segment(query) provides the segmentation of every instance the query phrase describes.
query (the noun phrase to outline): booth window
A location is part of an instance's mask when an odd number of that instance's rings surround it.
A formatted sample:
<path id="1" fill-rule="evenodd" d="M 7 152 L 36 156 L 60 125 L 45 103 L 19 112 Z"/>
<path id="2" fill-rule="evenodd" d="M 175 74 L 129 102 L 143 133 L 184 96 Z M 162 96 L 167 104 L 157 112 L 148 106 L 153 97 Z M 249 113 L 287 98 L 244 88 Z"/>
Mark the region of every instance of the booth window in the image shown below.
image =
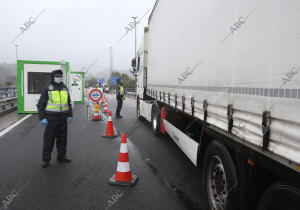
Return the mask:
<path id="1" fill-rule="evenodd" d="M 37 72 L 28 72 L 28 94 L 40 94 L 44 86 L 50 82 L 51 80 L 51 73 Z"/>

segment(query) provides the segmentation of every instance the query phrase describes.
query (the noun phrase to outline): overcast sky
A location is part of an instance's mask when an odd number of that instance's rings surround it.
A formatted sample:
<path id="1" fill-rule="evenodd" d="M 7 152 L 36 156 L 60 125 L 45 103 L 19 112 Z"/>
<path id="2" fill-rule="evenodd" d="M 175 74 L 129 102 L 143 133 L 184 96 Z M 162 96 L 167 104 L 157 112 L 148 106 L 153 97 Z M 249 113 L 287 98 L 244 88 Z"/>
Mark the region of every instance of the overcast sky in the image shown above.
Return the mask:
<path id="1" fill-rule="evenodd" d="M 18 58 L 24 60 L 35 60 L 60 61 L 63 59 L 70 62 L 71 70 L 78 71 L 83 67 L 87 67 L 99 60 L 92 69 L 92 73 L 105 70 L 109 67 L 109 47 L 112 46 L 114 50 L 114 68 L 122 70 L 129 69 L 131 60 L 134 56 L 134 30 L 130 31 L 119 43 L 115 43 L 125 32 L 125 27 L 132 21 L 131 17 L 136 16 L 140 17 L 150 10 L 138 26 L 138 46 L 140 45 L 143 33 L 143 28 L 147 25 L 149 16 L 156 0 L 41 0 L 1 0 L 0 5 L 0 37 L 0 62 L 16 63 L 16 49 L 15 44 L 18 44 Z M 24 22 L 32 22 L 41 13 L 42 13 L 30 27 L 22 33 L 20 27 L 24 26 Z M 12 44 L 12 42 L 21 32 L 21 34 Z"/>

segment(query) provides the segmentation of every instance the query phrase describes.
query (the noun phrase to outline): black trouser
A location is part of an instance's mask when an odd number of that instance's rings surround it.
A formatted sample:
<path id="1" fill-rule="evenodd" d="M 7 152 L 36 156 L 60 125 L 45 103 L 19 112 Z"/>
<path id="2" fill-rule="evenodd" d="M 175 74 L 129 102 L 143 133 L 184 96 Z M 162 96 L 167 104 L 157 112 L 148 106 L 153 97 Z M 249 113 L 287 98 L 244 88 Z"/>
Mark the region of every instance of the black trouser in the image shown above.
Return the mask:
<path id="1" fill-rule="evenodd" d="M 117 103 L 118 103 L 116 111 L 116 116 L 120 116 L 120 112 L 122 107 L 123 101 L 123 97 L 121 96 L 117 96 Z"/>
<path id="2" fill-rule="evenodd" d="M 48 119 L 48 125 L 45 129 L 44 135 L 43 154 L 43 161 L 50 161 L 51 159 L 51 154 L 53 150 L 54 144 L 56 138 L 57 158 L 61 159 L 65 157 L 66 156 L 67 138 L 67 119 L 65 116 L 61 116 L 54 119 Z"/>

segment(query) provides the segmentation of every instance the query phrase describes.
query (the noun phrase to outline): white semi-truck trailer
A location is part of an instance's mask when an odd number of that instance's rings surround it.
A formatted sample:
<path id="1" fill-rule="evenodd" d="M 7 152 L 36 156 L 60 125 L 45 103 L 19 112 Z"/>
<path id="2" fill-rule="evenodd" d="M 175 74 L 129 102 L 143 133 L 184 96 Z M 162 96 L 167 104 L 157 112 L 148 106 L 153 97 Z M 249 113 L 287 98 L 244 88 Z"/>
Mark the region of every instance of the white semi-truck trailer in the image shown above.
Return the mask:
<path id="1" fill-rule="evenodd" d="M 209 0 L 158 0 L 149 19 L 149 27 L 145 28 L 143 42 L 136 59 L 132 62 L 137 79 L 137 117 L 150 121 L 153 132 L 157 135 L 168 134 L 192 162 L 194 165 L 202 168 L 204 188 L 207 202 L 207 209 L 226 210 L 275 210 L 300 209 L 300 59 L 300 0 L 229 0 L 225 1 Z"/>

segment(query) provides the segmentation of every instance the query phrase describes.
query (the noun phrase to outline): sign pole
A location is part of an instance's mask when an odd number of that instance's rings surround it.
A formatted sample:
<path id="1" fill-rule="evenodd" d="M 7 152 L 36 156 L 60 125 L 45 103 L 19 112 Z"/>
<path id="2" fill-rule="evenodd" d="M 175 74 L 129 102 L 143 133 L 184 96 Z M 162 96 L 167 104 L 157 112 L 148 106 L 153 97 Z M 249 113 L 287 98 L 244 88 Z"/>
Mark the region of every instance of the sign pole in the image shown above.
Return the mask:
<path id="1" fill-rule="evenodd" d="M 89 120 L 89 106 L 90 98 L 88 97 L 87 111 L 87 120 Z"/>

